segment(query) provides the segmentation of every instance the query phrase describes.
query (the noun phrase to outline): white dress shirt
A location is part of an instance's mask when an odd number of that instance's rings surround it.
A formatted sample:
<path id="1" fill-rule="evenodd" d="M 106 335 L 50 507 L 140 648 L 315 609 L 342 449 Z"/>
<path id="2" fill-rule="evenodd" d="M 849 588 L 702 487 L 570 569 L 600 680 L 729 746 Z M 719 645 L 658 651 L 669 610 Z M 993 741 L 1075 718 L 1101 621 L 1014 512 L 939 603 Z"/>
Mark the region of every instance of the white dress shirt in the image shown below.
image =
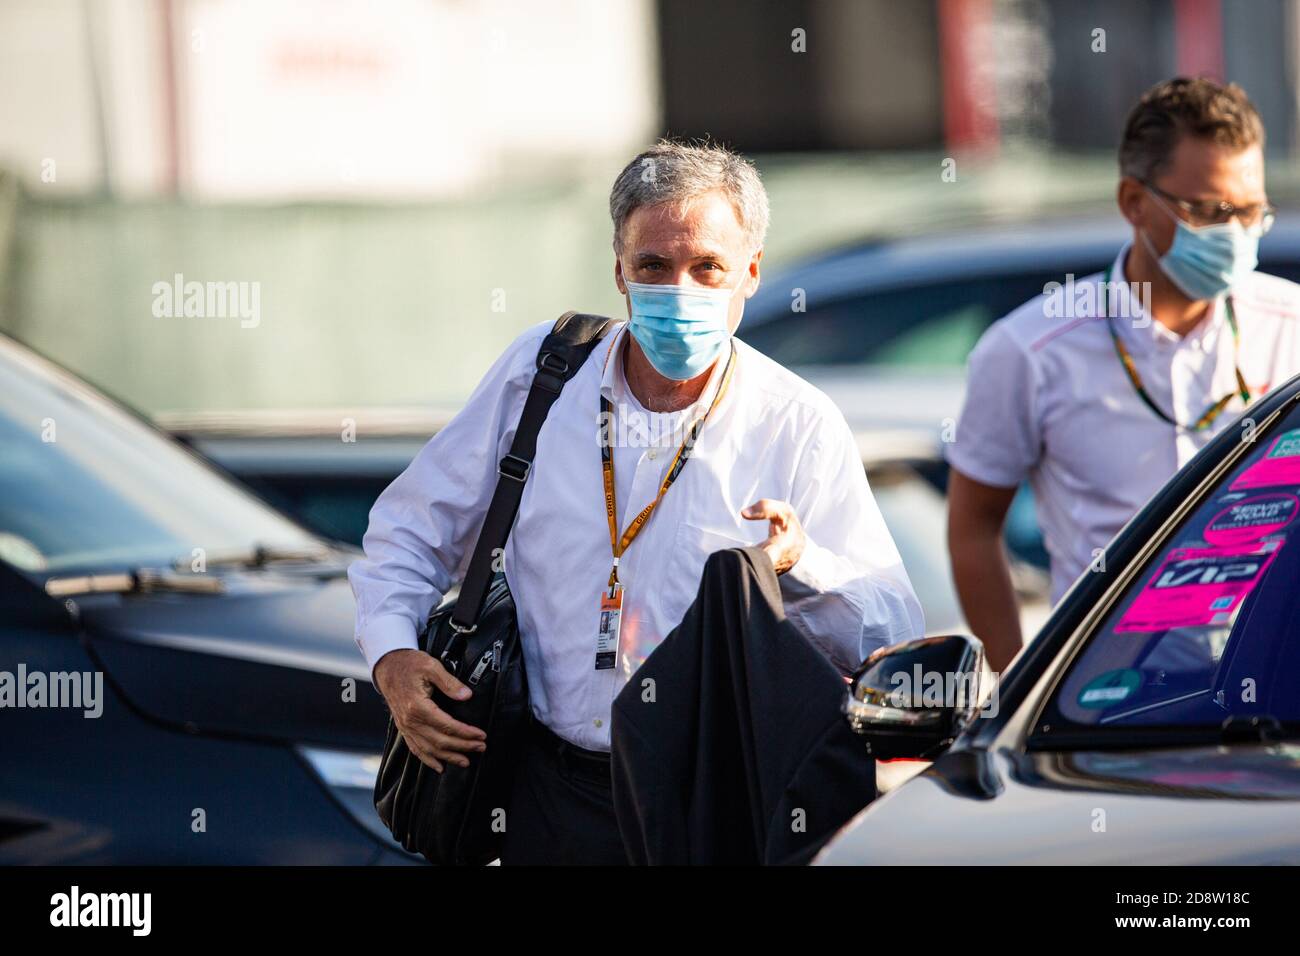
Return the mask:
<path id="1" fill-rule="evenodd" d="M 503 559 L 516 603 L 534 713 L 551 730 L 583 748 L 608 751 L 611 702 L 641 661 L 678 624 L 695 596 L 705 560 L 713 551 L 759 543 L 768 535 L 768 522 L 743 519 L 739 511 L 762 497 L 791 502 L 809 539 L 797 564 L 780 578 L 786 614 L 795 626 L 847 673 L 877 647 L 924 635 L 921 609 L 867 482 L 853 436 L 839 410 L 818 390 L 739 340 L 731 385 L 701 431 L 689 461 L 619 563 L 619 577 L 625 588 L 619 660 L 613 669 L 595 670 L 599 599 L 611 573 L 612 553 L 604 501 L 598 427 L 601 394 L 620 412 L 614 454 L 619 530 L 653 498 L 682 437 L 671 426 L 702 415 L 720 381 L 725 354 L 695 406 L 678 413 L 651 414 L 639 406 L 624 381 L 621 352 L 608 353 L 627 339 L 625 323 L 606 335 L 551 408 Z M 547 321 L 522 334 L 493 365 L 456 418 L 434 436 L 374 505 L 363 544 L 366 557 L 353 565 L 349 575 L 357 601 L 357 641 L 371 669 L 390 650 L 416 647 L 417 626 L 464 571 L 533 376 L 538 347 L 552 324 Z"/>
<path id="2" fill-rule="evenodd" d="M 1245 404 L 1236 396 L 1211 427 L 1200 432 L 1178 429 L 1158 417 L 1143 403 L 1120 362 L 1101 307 L 1062 316 L 1060 302 L 1102 303 L 1103 272 L 1076 281 L 1073 296 L 1063 295 L 1048 309 L 1048 293 L 1027 302 L 988 329 L 970 356 L 964 409 L 946 458 L 955 469 L 984 484 L 1010 488 L 1028 477 L 1035 494 L 1038 518 L 1051 561 L 1053 601 L 1059 600 L 1105 545 L 1166 481 L 1220 430 L 1237 419 Z M 1147 315 L 1129 291 L 1123 268 L 1127 245 L 1113 263 L 1111 312 L 1117 332 L 1132 355 L 1145 388 L 1157 406 L 1181 423 L 1194 423 L 1216 400 L 1238 391 L 1234 372 L 1233 339 L 1220 298 L 1197 327 L 1181 337 Z M 1238 362 L 1253 398 L 1300 372 L 1300 285 L 1256 271 L 1232 291 L 1240 336 Z"/>

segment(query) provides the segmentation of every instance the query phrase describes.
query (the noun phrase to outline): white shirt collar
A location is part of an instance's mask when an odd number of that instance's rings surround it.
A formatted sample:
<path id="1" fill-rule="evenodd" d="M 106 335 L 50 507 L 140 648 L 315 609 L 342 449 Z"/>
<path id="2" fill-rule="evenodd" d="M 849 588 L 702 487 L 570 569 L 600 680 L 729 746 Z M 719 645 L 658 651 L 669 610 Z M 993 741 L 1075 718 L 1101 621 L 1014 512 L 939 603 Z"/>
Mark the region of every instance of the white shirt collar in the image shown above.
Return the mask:
<path id="1" fill-rule="evenodd" d="M 1114 325 L 1132 345 L 1146 346 L 1162 342 L 1173 345 L 1186 344 L 1208 353 L 1217 347 L 1218 333 L 1224 322 L 1223 298 L 1219 297 L 1212 302 L 1206 315 L 1201 322 L 1184 336 L 1180 336 L 1145 313 L 1140 295 L 1134 296 L 1123 267 L 1132 244 L 1131 240 L 1123 245 L 1111 267 L 1111 292 L 1110 307 L 1115 318 Z M 1106 306 L 1105 290 L 1102 290 L 1101 305 Z"/>

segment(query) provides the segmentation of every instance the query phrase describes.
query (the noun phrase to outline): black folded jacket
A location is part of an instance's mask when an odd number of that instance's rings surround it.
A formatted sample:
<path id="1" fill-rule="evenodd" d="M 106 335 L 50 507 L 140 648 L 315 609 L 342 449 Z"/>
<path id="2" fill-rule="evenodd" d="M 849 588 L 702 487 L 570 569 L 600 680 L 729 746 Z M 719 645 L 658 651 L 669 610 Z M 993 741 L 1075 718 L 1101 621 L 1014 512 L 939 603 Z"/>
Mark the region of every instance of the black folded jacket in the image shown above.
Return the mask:
<path id="1" fill-rule="evenodd" d="M 829 837 L 876 796 L 874 763 L 841 714 L 846 684 L 832 663 L 785 619 L 778 581 L 769 558 L 756 547 L 715 552 L 706 562 L 697 596 L 679 625 L 655 649 L 614 701 L 611 726 L 614 805 L 630 862 L 644 864 L 806 864 Z"/>

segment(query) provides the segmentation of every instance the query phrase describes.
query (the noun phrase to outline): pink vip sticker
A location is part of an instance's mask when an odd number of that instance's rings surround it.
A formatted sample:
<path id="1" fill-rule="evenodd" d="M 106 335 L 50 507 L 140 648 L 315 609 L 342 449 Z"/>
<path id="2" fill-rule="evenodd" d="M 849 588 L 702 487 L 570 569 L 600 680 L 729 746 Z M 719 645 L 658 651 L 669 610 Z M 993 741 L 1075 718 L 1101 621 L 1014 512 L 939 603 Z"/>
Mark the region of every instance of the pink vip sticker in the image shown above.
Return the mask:
<path id="1" fill-rule="evenodd" d="M 1249 545 L 1174 549 L 1114 628 L 1115 632 L 1153 632 L 1177 628 L 1229 624 L 1233 613 L 1259 582 L 1283 544 L 1282 539 Z"/>
<path id="2" fill-rule="evenodd" d="M 1257 541 L 1286 527 L 1295 517 L 1300 506 L 1300 499 L 1288 492 L 1248 497 L 1235 502 L 1215 515 L 1207 525 L 1203 535 L 1207 543 L 1219 546 L 1241 545 Z"/>
<path id="3" fill-rule="evenodd" d="M 1263 456 L 1239 476 L 1231 485 L 1232 490 L 1288 485 L 1300 485 L 1300 428 L 1286 432 L 1275 439 Z"/>

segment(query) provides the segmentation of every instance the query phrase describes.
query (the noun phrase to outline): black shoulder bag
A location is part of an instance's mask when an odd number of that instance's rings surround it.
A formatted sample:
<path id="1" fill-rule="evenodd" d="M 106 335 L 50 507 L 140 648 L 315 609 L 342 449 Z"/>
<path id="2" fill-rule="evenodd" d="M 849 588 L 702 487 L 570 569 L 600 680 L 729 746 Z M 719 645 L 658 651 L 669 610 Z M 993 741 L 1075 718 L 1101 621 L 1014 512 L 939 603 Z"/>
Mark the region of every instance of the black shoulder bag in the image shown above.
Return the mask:
<path id="1" fill-rule="evenodd" d="M 390 717 L 373 799 L 380 817 L 403 847 L 441 865 L 484 865 L 499 857 L 502 838 L 500 814 L 507 805 L 525 733 L 532 718 L 514 600 L 503 572 L 494 569 L 512 528 L 535 453 L 537 438 L 551 406 L 614 320 L 599 316 L 568 312 L 559 318 L 539 349 L 535 374 L 508 454 L 499 462 L 499 478 L 456 601 L 434 609 L 420 638 L 425 650 L 474 692 L 468 701 L 455 701 L 435 689 L 431 699 L 453 718 L 484 730 L 490 744 L 484 753 L 469 753 L 467 769 L 447 762 L 441 775 L 425 765 L 411 752 Z"/>

